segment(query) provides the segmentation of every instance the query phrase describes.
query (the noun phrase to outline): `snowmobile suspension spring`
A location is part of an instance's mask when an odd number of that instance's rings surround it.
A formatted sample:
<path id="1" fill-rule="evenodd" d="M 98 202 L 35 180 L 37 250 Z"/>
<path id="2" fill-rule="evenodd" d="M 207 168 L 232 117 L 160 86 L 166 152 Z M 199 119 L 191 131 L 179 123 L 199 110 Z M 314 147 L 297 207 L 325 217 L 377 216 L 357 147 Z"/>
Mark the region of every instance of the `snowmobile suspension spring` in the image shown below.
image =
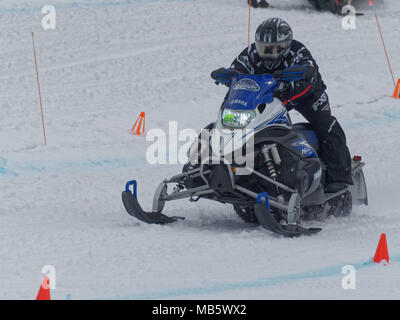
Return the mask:
<path id="1" fill-rule="evenodd" d="M 274 161 L 275 164 L 279 166 L 281 164 L 281 160 L 278 149 L 275 143 L 273 146 L 272 144 L 271 151 L 272 157 Z"/>
<path id="2" fill-rule="evenodd" d="M 266 163 L 269 174 L 270 174 L 271 178 L 275 180 L 277 178 L 277 174 L 275 168 L 270 154 L 270 150 L 271 148 L 267 146 L 264 146 L 262 149 L 263 154 L 265 159 L 265 163 Z"/>

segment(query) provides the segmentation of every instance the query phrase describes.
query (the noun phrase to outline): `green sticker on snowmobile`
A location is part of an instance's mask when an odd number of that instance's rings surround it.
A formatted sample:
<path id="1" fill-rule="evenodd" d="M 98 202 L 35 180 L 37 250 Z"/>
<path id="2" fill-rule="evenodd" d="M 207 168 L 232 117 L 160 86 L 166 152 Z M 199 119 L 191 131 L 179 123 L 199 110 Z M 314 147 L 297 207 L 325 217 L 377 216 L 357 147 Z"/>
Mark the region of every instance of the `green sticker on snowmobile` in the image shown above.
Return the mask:
<path id="1" fill-rule="evenodd" d="M 234 120 L 234 115 L 232 114 L 225 114 L 224 118 L 224 122 L 229 123 L 233 122 Z"/>

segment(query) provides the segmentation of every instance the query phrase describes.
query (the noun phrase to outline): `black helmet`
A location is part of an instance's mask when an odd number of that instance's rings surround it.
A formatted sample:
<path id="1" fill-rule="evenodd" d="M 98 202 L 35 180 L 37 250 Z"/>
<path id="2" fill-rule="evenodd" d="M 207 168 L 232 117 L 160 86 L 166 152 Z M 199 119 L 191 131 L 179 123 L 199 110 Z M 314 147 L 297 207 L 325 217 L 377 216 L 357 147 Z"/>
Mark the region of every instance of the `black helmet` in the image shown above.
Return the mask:
<path id="1" fill-rule="evenodd" d="M 290 52 L 291 45 L 293 38 L 293 33 L 291 28 L 287 22 L 279 18 L 270 18 L 262 23 L 256 30 L 255 38 L 255 42 L 257 53 L 264 62 L 265 66 L 269 69 L 272 69 L 278 66 L 283 58 Z"/>

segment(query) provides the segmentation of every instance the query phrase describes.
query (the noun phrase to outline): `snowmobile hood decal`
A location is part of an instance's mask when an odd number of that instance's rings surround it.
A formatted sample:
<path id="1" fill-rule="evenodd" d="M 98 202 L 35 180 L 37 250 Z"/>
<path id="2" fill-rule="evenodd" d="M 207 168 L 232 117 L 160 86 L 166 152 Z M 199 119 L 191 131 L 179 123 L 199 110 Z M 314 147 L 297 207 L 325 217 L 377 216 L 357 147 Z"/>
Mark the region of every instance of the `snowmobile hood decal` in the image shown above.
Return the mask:
<path id="1" fill-rule="evenodd" d="M 277 85 L 276 80 L 270 75 L 256 75 L 236 74 L 232 79 L 232 83 L 228 92 L 224 107 L 236 110 L 252 110 L 262 103 L 268 104 L 273 102 L 273 93 Z"/>
<path id="2" fill-rule="evenodd" d="M 304 157 L 314 158 L 318 158 L 318 156 L 316 152 L 315 151 L 306 140 L 302 139 L 299 139 L 293 143 L 292 142 L 292 146 L 299 150 Z"/>
<path id="3" fill-rule="evenodd" d="M 244 90 L 258 92 L 260 89 L 259 85 L 254 81 L 250 79 L 241 79 L 243 80 L 239 80 L 233 87 L 233 90 Z"/>

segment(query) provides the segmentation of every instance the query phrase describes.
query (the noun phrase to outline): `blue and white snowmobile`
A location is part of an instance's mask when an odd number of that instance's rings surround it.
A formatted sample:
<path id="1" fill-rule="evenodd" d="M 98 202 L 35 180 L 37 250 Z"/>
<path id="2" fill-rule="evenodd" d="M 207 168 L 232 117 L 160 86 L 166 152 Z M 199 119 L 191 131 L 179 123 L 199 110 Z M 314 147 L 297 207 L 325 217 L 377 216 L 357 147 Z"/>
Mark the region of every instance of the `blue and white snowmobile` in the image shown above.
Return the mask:
<path id="1" fill-rule="evenodd" d="M 326 168 L 318 156 L 318 139 L 308 123 L 292 124 L 288 112 L 280 100 L 272 96 L 277 84 L 276 79 L 294 81 L 300 79 L 304 72 L 301 66 L 295 66 L 276 74 L 252 75 L 240 74 L 227 69 L 226 75 L 229 79 L 229 91 L 220 109 L 217 120 L 206 127 L 188 153 L 189 161 L 184 167 L 182 173 L 165 180 L 160 184 L 155 193 L 151 212 L 143 211 L 137 199 L 137 182 L 134 180 L 127 183 L 122 195 L 124 206 L 129 214 L 146 223 L 163 224 L 175 222 L 184 218 L 167 216 L 162 213 L 165 202 L 185 198 L 194 201 L 205 199 L 213 200 L 223 203 L 232 204 L 235 211 L 245 222 L 258 224 L 270 231 L 290 237 L 320 232 L 321 228 L 306 228 L 300 225 L 302 221 L 319 220 L 331 216 L 347 216 L 351 213 L 352 205 L 368 204 L 367 189 L 362 169 L 364 165 L 359 156 L 352 158 L 352 174 L 354 185 L 334 193 L 324 193 Z M 243 161 L 243 154 L 251 156 L 251 167 L 248 161 Z M 243 140 L 238 148 L 231 142 Z M 232 155 L 230 161 L 226 161 L 228 153 Z M 241 155 L 240 162 L 236 158 L 237 153 Z"/>

